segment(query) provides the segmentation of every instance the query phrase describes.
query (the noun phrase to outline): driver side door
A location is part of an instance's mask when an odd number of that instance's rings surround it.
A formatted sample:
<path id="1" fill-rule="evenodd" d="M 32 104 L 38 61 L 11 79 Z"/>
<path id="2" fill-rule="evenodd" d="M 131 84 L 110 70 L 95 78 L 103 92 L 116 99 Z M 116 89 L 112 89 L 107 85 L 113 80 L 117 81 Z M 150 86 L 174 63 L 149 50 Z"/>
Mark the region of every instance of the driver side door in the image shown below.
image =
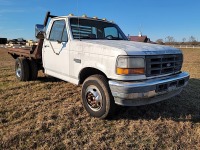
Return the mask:
<path id="1" fill-rule="evenodd" d="M 48 38 L 44 40 L 43 49 L 43 64 L 45 71 L 46 74 L 65 80 L 65 79 L 69 74 L 69 47 L 67 30 L 66 26 L 66 22 L 63 18 L 63 20 L 55 20 L 52 25 L 49 36 Z"/>

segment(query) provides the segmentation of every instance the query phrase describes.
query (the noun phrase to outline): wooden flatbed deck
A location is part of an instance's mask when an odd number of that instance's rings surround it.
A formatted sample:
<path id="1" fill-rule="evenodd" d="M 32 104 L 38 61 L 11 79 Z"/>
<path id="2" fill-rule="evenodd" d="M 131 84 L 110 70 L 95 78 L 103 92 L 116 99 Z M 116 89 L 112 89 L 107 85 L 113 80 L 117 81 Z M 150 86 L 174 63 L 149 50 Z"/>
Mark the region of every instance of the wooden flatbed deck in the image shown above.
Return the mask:
<path id="1" fill-rule="evenodd" d="M 22 56 L 27 57 L 31 57 L 31 53 L 29 49 L 13 48 L 7 48 L 9 54 L 13 55 L 17 55 L 21 57 Z"/>
<path id="2" fill-rule="evenodd" d="M 34 59 L 42 59 L 42 51 L 43 41 L 45 40 L 39 40 L 38 43 L 38 45 L 36 45 L 33 47 L 32 48 L 33 50 L 25 48 L 7 48 L 8 52 L 8 54 L 9 54 L 14 58 L 16 59 L 18 57 L 24 57 Z"/>

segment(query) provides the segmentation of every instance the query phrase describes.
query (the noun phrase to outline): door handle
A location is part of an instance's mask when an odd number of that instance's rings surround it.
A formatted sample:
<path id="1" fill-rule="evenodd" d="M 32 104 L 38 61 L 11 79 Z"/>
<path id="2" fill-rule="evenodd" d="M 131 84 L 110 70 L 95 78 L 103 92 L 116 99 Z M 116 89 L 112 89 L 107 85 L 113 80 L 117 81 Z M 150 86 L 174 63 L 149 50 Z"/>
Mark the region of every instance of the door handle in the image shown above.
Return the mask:
<path id="1" fill-rule="evenodd" d="M 50 46 L 48 45 L 44 45 L 45 48 Z"/>
<path id="2" fill-rule="evenodd" d="M 74 58 L 74 61 L 77 63 L 81 63 L 81 59 L 78 59 Z"/>

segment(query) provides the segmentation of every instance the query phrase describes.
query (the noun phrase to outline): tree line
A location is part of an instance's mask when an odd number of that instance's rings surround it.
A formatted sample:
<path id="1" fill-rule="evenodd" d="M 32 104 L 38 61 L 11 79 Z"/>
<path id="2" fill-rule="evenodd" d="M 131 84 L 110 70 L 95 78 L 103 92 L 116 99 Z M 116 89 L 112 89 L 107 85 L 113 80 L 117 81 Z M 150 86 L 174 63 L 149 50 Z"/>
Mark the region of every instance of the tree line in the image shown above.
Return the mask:
<path id="1" fill-rule="evenodd" d="M 188 38 L 184 38 L 186 37 L 182 38 L 182 41 L 181 42 L 177 42 L 174 37 L 170 36 L 167 36 L 164 40 L 162 39 L 158 39 L 157 38 L 156 43 L 163 45 L 189 45 L 196 46 L 200 46 L 200 43 L 197 38 L 193 37 L 195 36 L 191 36 Z"/>

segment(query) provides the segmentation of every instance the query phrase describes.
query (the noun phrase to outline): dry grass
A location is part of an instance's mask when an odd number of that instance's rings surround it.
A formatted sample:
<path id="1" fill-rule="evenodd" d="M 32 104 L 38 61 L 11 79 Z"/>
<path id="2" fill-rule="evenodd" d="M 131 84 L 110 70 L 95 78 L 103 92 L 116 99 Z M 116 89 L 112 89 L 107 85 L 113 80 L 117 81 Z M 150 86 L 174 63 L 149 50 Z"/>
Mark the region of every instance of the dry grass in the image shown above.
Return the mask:
<path id="1" fill-rule="evenodd" d="M 14 70 L 14 60 L 8 55 L 4 49 L 0 49 L 0 149 L 199 149 L 200 147 L 200 60 L 200 49 L 184 49 L 185 58 L 183 70 L 190 72 L 191 76 L 188 87 L 184 89 L 181 95 L 166 101 L 146 106 L 138 107 L 120 107 L 117 114 L 110 120 L 102 120 L 90 117 L 82 107 L 80 99 L 80 93 L 81 87 L 77 87 L 72 84 L 61 81 L 43 77 L 41 72 L 38 81 L 30 82 L 18 82 L 15 77 Z"/>

